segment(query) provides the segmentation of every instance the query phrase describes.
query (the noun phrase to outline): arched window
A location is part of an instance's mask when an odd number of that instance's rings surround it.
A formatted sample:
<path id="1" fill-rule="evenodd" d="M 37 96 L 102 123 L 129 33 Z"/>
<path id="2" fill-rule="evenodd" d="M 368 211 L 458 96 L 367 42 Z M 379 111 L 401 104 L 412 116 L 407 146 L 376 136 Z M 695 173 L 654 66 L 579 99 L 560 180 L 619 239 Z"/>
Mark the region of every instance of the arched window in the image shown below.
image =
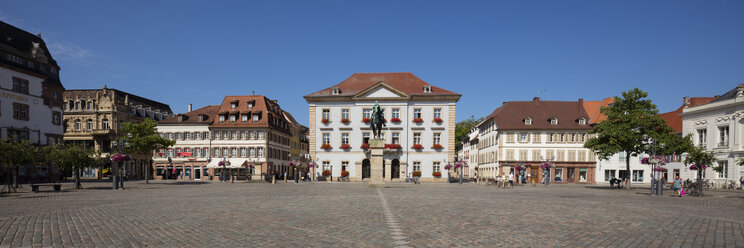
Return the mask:
<path id="1" fill-rule="evenodd" d="M 87 130 L 93 130 L 93 123 L 92 119 L 88 119 L 86 122 L 87 126 L 86 124 Z"/>
<path id="2" fill-rule="evenodd" d="M 103 118 L 105 119 L 102 119 L 102 126 L 101 128 L 105 130 L 109 129 L 109 123 L 107 118 Z"/>
<path id="3" fill-rule="evenodd" d="M 76 121 L 75 119 L 75 131 L 80 131 L 81 129 L 81 122 L 78 118 Z"/>

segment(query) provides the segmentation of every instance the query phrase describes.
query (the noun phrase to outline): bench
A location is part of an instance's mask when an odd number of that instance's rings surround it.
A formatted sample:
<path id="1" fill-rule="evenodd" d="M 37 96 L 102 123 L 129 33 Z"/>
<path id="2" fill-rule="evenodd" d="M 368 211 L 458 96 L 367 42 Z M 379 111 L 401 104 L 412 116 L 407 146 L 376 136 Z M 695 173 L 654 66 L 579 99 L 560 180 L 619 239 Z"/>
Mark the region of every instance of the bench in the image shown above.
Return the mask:
<path id="1" fill-rule="evenodd" d="M 39 187 L 43 187 L 41 186 L 47 187 L 51 187 L 57 192 L 61 191 L 61 186 L 62 185 L 54 183 L 56 184 L 31 184 L 32 190 L 34 192 L 39 192 Z"/>

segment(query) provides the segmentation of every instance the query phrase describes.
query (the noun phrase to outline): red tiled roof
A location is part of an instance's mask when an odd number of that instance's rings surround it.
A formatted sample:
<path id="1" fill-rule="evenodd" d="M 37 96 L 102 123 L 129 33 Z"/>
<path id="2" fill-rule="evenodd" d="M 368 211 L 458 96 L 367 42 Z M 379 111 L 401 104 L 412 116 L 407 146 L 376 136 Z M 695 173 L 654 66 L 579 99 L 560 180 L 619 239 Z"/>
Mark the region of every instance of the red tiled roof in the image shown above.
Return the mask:
<path id="1" fill-rule="evenodd" d="M 198 109 L 194 110 L 190 112 L 178 114 L 172 117 L 159 121 L 158 120 L 158 124 L 167 124 L 188 123 L 205 123 L 207 124 L 211 122 L 215 116 L 220 105 L 209 105 Z M 202 122 L 198 121 L 198 115 L 204 115 Z M 178 122 L 178 117 L 182 115 L 182 122 Z"/>
<path id="2" fill-rule="evenodd" d="M 345 80 L 338 84 L 322 90 L 305 96 L 306 97 L 345 96 L 353 96 L 367 89 L 376 84 L 381 82 L 393 88 L 410 96 L 461 96 L 460 94 L 437 87 L 432 85 L 432 92 L 424 93 L 424 86 L 431 85 L 409 72 L 398 72 L 396 73 L 355 73 Z M 332 95 L 333 88 L 339 88 L 341 92 L 339 95 Z"/>
<path id="3" fill-rule="evenodd" d="M 601 107 L 606 107 L 615 102 L 613 97 L 608 97 L 600 101 L 584 101 L 584 107 L 586 111 L 590 118 L 590 124 L 595 124 L 607 119 L 607 117 L 600 113 Z"/>
<path id="4" fill-rule="evenodd" d="M 682 117 L 678 114 L 681 114 L 684 107 L 684 102 L 678 109 L 670 112 L 660 114 L 659 117 L 665 120 L 668 126 L 673 128 L 676 134 L 682 134 Z M 718 97 L 693 97 L 690 98 L 688 107 L 690 107 L 709 103 Z"/>
<path id="5" fill-rule="evenodd" d="M 213 121 L 211 127 L 268 127 L 270 122 L 268 121 L 272 118 L 278 118 L 285 119 L 273 111 L 275 109 L 281 113 L 282 111 L 278 104 L 275 103 L 271 100 L 261 95 L 256 95 L 252 96 L 225 96 L 222 103 L 219 107 L 218 113 L 231 113 L 239 111 L 241 114 L 251 112 L 251 118 L 255 113 L 260 115 L 258 122 L 254 122 L 250 118 L 248 122 L 242 122 L 240 116 L 238 116 L 237 121 L 231 123 L 227 117 L 225 122 L 218 122 L 219 119 L 216 113 L 213 117 Z M 235 102 L 236 100 L 238 104 L 235 109 L 231 109 L 231 103 Z M 248 108 L 247 103 L 251 102 L 255 105 L 251 108 Z"/>
<path id="6" fill-rule="evenodd" d="M 585 111 L 582 103 L 578 101 L 540 101 L 538 97 L 532 101 L 518 101 L 504 102 L 502 106 L 493 111 L 494 112 L 484 119 L 487 120 L 493 118 L 499 130 L 587 130 L 592 128 L 588 125 L 589 117 Z M 581 117 L 588 121 L 586 125 L 579 125 L 578 121 Z M 558 117 L 558 124 L 552 125 L 550 121 L 552 117 Z M 526 125 L 523 120 L 529 117 L 533 120 L 531 125 Z"/>

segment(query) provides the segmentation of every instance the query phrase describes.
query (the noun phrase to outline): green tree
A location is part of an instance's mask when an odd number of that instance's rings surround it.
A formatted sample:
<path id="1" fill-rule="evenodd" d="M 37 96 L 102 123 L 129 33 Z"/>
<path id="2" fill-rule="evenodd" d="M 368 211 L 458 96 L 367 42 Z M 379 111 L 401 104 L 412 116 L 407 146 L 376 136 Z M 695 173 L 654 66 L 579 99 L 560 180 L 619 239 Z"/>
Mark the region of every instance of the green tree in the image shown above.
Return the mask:
<path id="1" fill-rule="evenodd" d="M 141 123 L 135 124 L 136 123 L 124 122 L 120 134 L 126 136 L 129 144 L 127 151 L 129 153 L 141 154 L 152 157 L 154 150 L 166 148 L 174 145 L 176 141 L 165 139 L 158 134 L 156 128 L 157 122 L 148 118 Z M 149 169 L 151 165 L 148 164 L 145 177 L 146 179 L 146 183 L 149 183 Z"/>
<path id="2" fill-rule="evenodd" d="M 16 192 L 16 188 L 18 185 L 18 169 L 22 166 L 34 162 L 36 157 L 36 148 L 30 145 L 29 141 L 14 141 L 6 139 L 0 139 L 0 161 L 0 165 L 5 169 L 7 177 L 6 180 L 6 184 L 2 192 Z"/>
<path id="3" fill-rule="evenodd" d="M 705 168 L 713 165 L 715 158 L 714 152 L 706 152 L 704 148 L 696 146 L 693 146 L 689 151 L 684 161 L 685 165 L 691 165 L 695 166 L 690 168 L 697 171 L 696 188 L 702 197 L 702 173 Z M 719 172 L 722 171 L 722 167 L 717 167 L 713 169 Z"/>
<path id="4" fill-rule="evenodd" d="M 607 119 L 595 125 L 589 134 L 597 134 L 585 143 L 584 147 L 593 150 L 599 158 L 606 159 L 611 156 L 620 152 L 626 152 L 626 171 L 630 172 L 630 161 L 631 157 L 636 157 L 643 153 L 650 153 L 654 148 L 646 144 L 651 140 L 660 141 L 677 141 L 672 136 L 673 129 L 665 124 L 665 120 L 659 117 L 657 108 L 650 99 L 646 99 L 648 93 L 637 88 L 622 93 L 622 98 L 616 95 L 614 98 L 615 103 L 607 107 L 602 107 L 600 111 L 607 117 Z M 625 189 L 631 189 L 630 184 L 628 181 Z"/>
<path id="5" fill-rule="evenodd" d="M 95 152 L 94 149 L 84 147 L 83 145 L 77 144 L 73 144 L 62 147 L 54 146 L 53 148 L 49 148 L 47 152 L 52 155 L 51 160 L 62 169 L 67 169 L 74 172 L 75 180 L 75 188 L 78 189 L 82 188 L 80 180 L 80 176 L 85 168 L 92 168 L 100 165 L 102 161 L 101 159 L 100 152 Z"/>
<path id="6" fill-rule="evenodd" d="M 466 119 L 456 123 L 455 135 L 456 153 L 458 153 L 462 148 L 462 142 L 467 136 L 471 129 L 477 125 L 485 119 L 483 117 L 477 118 L 471 115 L 470 117 Z"/>

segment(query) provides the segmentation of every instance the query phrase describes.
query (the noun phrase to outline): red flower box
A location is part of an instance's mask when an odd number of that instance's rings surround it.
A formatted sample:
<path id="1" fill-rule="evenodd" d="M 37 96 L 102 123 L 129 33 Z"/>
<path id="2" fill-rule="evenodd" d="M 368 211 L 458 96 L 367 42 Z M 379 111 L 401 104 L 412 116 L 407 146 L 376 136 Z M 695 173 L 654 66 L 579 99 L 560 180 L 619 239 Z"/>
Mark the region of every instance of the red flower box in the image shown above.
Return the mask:
<path id="1" fill-rule="evenodd" d="M 364 118 L 361 120 L 365 123 L 369 123 L 371 121 L 370 118 Z"/>
<path id="2" fill-rule="evenodd" d="M 413 171 L 412 174 L 412 176 L 416 177 L 420 177 L 421 175 L 421 171 Z"/>
<path id="3" fill-rule="evenodd" d="M 365 149 L 370 149 L 370 145 L 366 143 L 365 144 L 361 144 L 363 145 L 359 148 L 364 149 L 367 150 Z"/>
<path id="4" fill-rule="evenodd" d="M 352 147 L 348 144 L 343 144 L 339 147 L 342 149 L 349 149 Z"/>
<path id="5" fill-rule="evenodd" d="M 344 177 L 348 177 L 349 176 L 349 172 L 344 170 L 344 171 L 341 172 L 341 176 Z"/>
<path id="6" fill-rule="evenodd" d="M 421 118 L 414 118 L 413 121 L 415 123 L 423 123 L 423 119 Z"/>
<path id="7" fill-rule="evenodd" d="M 322 173 L 323 176 L 330 176 L 331 172 L 330 170 L 324 170 Z"/>
<path id="8" fill-rule="evenodd" d="M 351 123 L 350 122 L 350 120 L 348 119 L 341 119 L 341 122 L 345 124 Z"/>
<path id="9" fill-rule="evenodd" d="M 423 145 L 419 144 L 415 144 L 411 147 L 414 148 L 412 149 L 419 150 L 423 149 Z"/>
<path id="10" fill-rule="evenodd" d="M 441 123 L 444 121 L 440 118 L 435 118 L 434 117 L 433 122 L 437 123 Z"/>
<path id="11" fill-rule="evenodd" d="M 400 149 L 401 147 L 401 145 L 399 144 L 385 144 L 385 149 Z"/>
<path id="12" fill-rule="evenodd" d="M 322 144 L 321 147 L 323 149 L 327 149 L 325 150 L 330 149 L 332 148 L 330 144 Z"/>
<path id="13" fill-rule="evenodd" d="M 441 177 L 442 173 L 441 175 L 441 172 L 434 172 L 433 171 L 432 176 L 437 177 Z"/>
<path id="14" fill-rule="evenodd" d="M 395 122 L 398 123 L 402 121 L 398 118 L 393 118 L 392 117 L 391 122 Z"/>
<path id="15" fill-rule="evenodd" d="M 327 119 L 323 118 L 325 119 L 321 119 L 321 122 L 325 124 L 330 123 L 330 121 L 331 120 Z"/>
<path id="16" fill-rule="evenodd" d="M 434 144 L 432 147 L 432 149 L 443 149 L 443 146 L 440 144 Z"/>
<path id="17" fill-rule="evenodd" d="M 163 156 L 163 154 L 164 153 L 160 152 L 159 151 L 158 156 Z"/>

